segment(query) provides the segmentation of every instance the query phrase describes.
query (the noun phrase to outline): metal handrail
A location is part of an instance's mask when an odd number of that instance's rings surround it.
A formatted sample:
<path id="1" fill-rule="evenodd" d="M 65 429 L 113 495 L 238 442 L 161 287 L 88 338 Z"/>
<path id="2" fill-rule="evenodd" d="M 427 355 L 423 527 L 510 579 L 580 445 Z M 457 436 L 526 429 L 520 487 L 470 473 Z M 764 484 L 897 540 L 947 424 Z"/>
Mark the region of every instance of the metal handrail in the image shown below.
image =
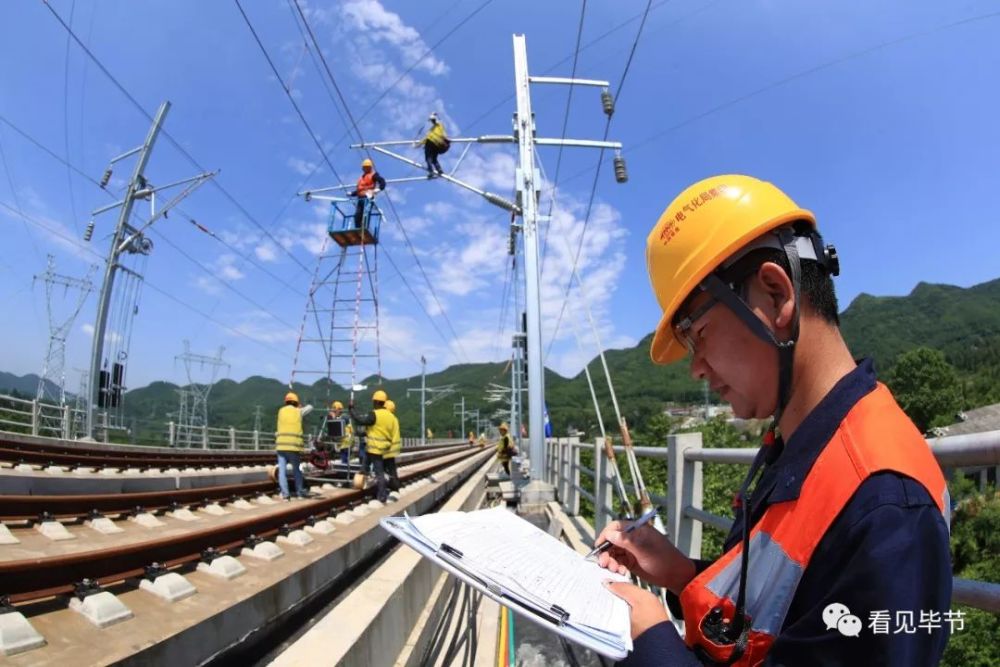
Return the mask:
<path id="1" fill-rule="evenodd" d="M 667 497 L 655 496 L 652 500 L 666 509 L 668 533 L 676 546 L 693 558 L 701 557 L 701 528 L 704 523 L 727 533 L 734 521 L 730 518 L 717 515 L 702 509 L 702 463 L 750 465 L 759 448 L 719 448 L 703 447 L 700 433 L 669 435 L 666 447 L 634 447 L 637 457 L 668 462 Z M 547 440 L 545 472 L 566 512 L 578 516 L 580 498 L 584 498 L 594 505 L 594 529 L 598 533 L 613 516 L 613 489 L 603 448 L 603 439 L 597 438 L 595 443 L 581 443 L 578 438 L 561 438 Z M 1000 466 L 1000 430 L 981 433 L 934 438 L 927 441 L 942 468 Z M 1000 583 L 954 578 L 953 602 L 1000 614 Z M 580 453 L 584 448 L 593 452 L 594 469 L 580 464 Z M 581 484 L 581 474 L 588 478 L 588 485 Z M 624 447 L 614 447 L 616 452 L 624 451 Z"/>

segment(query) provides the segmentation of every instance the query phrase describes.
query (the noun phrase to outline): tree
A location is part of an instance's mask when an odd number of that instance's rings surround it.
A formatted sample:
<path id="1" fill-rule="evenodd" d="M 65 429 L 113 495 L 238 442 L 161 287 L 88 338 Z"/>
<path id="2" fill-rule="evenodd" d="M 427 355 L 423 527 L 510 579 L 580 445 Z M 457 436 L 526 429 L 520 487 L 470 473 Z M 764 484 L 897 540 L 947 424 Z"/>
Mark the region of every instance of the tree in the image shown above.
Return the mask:
<path id="1" fill-rule="evenodd" d="M 951 539 L 954 572 L 956 577 L 994 582 L 1000 582 L 1000 494 L 992 487 L 984 494 L 974 494 L 962 500 L 954 513 L 952 524 Z M 996 638 L 1000 632 L 1000 615 L 967 607 L 957 606 L 965 615 L 964 628 L 952 634 L 941 664 L 950 667 L 985 667 L 1000 664 L 1000 649 L 997 645 Z"/>
<path id="2" fill-rule="evenodd" d="M 920 347 L 901 354 L 889 374 L 887 381 L 901 407 L 914 422 L 922 433 L 933 427 L 953 423 L 961 404 L 961 386 L 955 370 L 946 360 L 942 352 L 926 347 Z"/>

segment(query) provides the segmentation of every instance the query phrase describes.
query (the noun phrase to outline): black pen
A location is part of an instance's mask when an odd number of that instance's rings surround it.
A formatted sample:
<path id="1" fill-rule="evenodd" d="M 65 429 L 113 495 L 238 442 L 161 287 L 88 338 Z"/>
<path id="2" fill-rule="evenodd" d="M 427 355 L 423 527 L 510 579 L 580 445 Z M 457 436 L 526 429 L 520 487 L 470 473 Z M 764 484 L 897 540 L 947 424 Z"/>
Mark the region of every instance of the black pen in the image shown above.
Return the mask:
<path id="1" fill-rule="evenodd" d="M 656 507 L 649 510 L 636 520 L 623 531 L 625 533 L 630 533 L 636 529 L 649 522 L 656 514 Z M 605 541 L 597 546 L 588 553 L 583 559 L 586 560 L 607 550 L 613 546 L 611 542 Z"/>

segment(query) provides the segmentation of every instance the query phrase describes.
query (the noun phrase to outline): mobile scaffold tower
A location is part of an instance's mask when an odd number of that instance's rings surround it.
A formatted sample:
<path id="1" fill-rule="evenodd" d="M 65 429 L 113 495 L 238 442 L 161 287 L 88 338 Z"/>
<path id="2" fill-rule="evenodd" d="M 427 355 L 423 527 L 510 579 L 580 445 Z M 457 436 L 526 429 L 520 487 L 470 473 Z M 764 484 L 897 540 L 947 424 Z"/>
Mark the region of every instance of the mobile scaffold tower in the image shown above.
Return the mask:
<path id="1" fill-rule="evenodd" d="M 326 377 L 326 403 L 333 401 L 334 383 L 353 391 L 365 388 L 358 382 L 374 376 L 381 385 L 382 376 L 379 332 L 378 279 L 378 246 L 382 214 L 373 197 L 339 197 L 310 194 L 305 198 L 332 201 L 328 234 L 318 258 L 301 324 L 289 385 L 290 390 L 296 382 L 313 384 Z"/>

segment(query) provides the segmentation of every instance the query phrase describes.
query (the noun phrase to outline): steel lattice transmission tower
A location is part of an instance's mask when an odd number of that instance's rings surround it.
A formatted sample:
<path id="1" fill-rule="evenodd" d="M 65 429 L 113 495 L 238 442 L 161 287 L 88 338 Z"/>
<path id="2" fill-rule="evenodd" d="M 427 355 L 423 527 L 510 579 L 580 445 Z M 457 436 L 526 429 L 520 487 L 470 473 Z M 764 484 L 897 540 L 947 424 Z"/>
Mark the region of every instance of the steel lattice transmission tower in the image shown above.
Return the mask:
<path id="1" fill-rule="evenodd" d="M 49 254 L 45 273 L 34 276 L 34 279 L 44 281 L 49 328 L 50 332 L 47 351 L 39 381 L 36 396 L 38 401 L 65 405 L 65 354 L 66 340 L 87 298 L 94 288 L 92 278 L 97 267 L 92 265 L 84 278 L 73 278 L 55 272 L 55 258 Z M 55 293 L 57 287 L 62 287 L 63 302 L 70 306 L 68 314 L 55 306 L 58 297 Z M 70 298 L 70 291 L 76 292 L 75 299 Z"/>
<path id="2" fill-rule="evenodd" d="M 178 391 L 180 398 L 177 432 L 177 443 L 188 447 L 197 444 L 207 448 L 207 435 L 205 430 L 208 425 L 208 398 L 220 371 L 224 367 L 229 371 L 230 367 L 222 358 L 225 347 L 220 347 L 215 357 L 190 352 L 190 341 L 184 340 L 184 352 L 174 358 L 184 363 L 188 385 Z M 208 376 L 207 382 L 196 382 L 196 371 L 206 371 Z"/>

